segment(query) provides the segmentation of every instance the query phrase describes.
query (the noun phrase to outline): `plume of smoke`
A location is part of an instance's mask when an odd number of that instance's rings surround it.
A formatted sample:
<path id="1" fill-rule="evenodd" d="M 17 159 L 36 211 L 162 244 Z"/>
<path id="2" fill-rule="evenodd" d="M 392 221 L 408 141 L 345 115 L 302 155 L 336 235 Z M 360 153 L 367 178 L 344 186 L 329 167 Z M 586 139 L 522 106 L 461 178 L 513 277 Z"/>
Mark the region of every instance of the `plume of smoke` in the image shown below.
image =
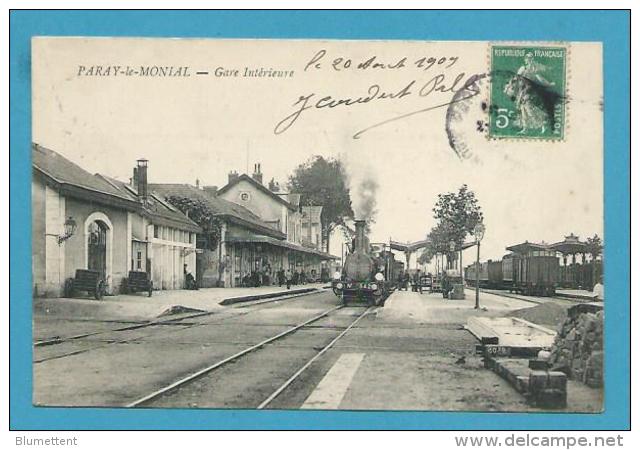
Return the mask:
<path id="1" fill-rule="evenodd" d="M 377 196 L 377 192 L 379 185 L 374 171 L 369 164 L 366 158 L 360 154 L 354 154 L 354 152 L 342 153 L 339 157 L 345 168 L 349 187 L 354 215 L 356 220 L 365 220 L 367 224 L 366 228 L 367 234 L 371 229 L 371 225 L 375 223 L 375 219 L 377 212 L 376 206 Z"/>
<path id="2" fill-rule="evenodd" d="M 379 184 L 372 174 L 368 174 L 359 180 L 356 186 L 354 200 L 354 211 L 356 219 L 366 220 L 368 225 L 369 224 L 374 221 L 377 212 L 376 207 L 376 195 Z"/>

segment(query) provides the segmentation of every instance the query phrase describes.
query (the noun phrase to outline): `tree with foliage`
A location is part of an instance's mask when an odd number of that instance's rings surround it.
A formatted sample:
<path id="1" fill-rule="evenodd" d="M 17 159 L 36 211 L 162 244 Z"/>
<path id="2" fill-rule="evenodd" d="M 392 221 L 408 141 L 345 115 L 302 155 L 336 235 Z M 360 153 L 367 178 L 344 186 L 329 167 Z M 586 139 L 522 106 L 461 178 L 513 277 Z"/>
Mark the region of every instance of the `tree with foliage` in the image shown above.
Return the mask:
<path id="1" fill-rule="evenodd" d="M 329 238 L 332 231 L 338 226 L 343 226 L 346 220 L 354 217 L 346 171 L 342 162 L 336 159 L 319 156 L 314 156 L 306 162 L 298 166 L 288 180 L 289 191 L 302 194 L 302 205 L 323 205 L 322 216 L 322 231 L 327 251 L 329 251 Z"/>
<path id="2" fill-rule="evenodd" d="M 460 247 L 465 241 L 468 235 L 472 234 L 476 225 L 483 222 L 483 213 L 474 192 L 464 183 L 457 191 L 438 195 L 437 202 L 433 209 L 434 217 L 438 223 L 430 232 L 427 238 L 431 243 L 430 245 L 432 254 L 441 253 L 450 254 L 450 242 L 454 242 L 456 247 Z M 450 255 L 452 262 L 458 258 L 455 253 Z"/>
<path id="3" fill-rule="evenodd" d="M 603 249 L 603 244 L 601 238 L 596 234 L 592 237 L 588 237 L 586 240 L 586 253 L 590 255 L 592 260 L 596 260 L 602 253 Z"/>
<path id="4" fill-rule="evenodd" d="M 450 251 L 450 243 L 455 232 L 452 223 L 444 221 L 440 221 L 437 225 L 433 227 L 426 237 L 428 243 L 418 259 L 419 263 L 424 264 L 428 263 L 438 254 L 448 254 Z"/>
<path id="5" fill-rule="evenodd" d="M 203 200 L 190 198 L 176 195 L 172 195 L 166 198 L 166 201 L 175 207 L 199 225 L 203 230 L 202 236 L 204 240 L 203 248 L 211 250 L 215 250 L 221 237 L 221 222 L 214 214 Z"/>
<path id="6" fill-rule="evenodd" d="M 438 199 L 433 210 L 435 219 L 451 225 L 445 229 L 451 233 L 450 238 L 458 245 L 462 244 L 468 235 L 472 234 L 475 226 L 483 221 L 483 214 L 473 191 L 469 190 L 467 185 L 463 184 L 457 192 L 452 192 L 438 195 Z"/>
<path id="7" fill-rule="evenodd" d="M 436 253 L 434 249 L 431 245 L 427 245 L 421 252 L 417 260 L 419 264 L 429 264 L 433 259 L 436 255 Z"/>
<path id="8" fill-rule="evenodd" d="M 586 242 L 586 253 L 590 255 L 592 259 L 591 265 L 592 269 L 592 284 L 598 283 L 597 274 L 596 263 L 596 259 L 602 255 L 603 249 L 603 243 L 601 238 L 596 234 L 592 237 L 587 237 Z"/>

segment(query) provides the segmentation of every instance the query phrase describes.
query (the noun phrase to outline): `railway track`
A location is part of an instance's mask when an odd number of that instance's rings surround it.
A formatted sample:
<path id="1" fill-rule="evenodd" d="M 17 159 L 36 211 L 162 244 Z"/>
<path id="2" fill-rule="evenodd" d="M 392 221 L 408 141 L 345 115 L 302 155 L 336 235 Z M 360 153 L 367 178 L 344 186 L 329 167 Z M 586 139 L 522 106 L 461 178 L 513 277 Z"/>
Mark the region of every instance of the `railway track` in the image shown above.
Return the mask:
<path id="1" fill-rule="evenodd" d="M 219 314 L 219 311 L 203 311 L 181 316 L 147 321 L 110 329 L 75 335 L 64 338 L 55 337 L 34 342 L 33 347 L 35 348 L 66 344 L 88 338 L 93 338 L 101 336 L 107 336 L 114 333 L 124 332 L 159 326 L 180 326 L 180 329 L 186 329 L 206 325 L 212 323 L 184 323 L 189 320 Z M 137 341 L 144 338 L 146 336 L 137 336 L 132 338 L 116 339 L 105 339 L 98 344 L 87 348 L 79 349 L 59 354 L 41 358 L 37 358 L 33 360 L 33 364 L 38 364 L 49 361 L 76 355 L 100 349 L 110 345 L 129 343 Z M 308 295 L 320 293 L 321 291 L 316 292 L 309 292 L 263 300 L 238 304 L 229 306 L 230 309 L 245 309 L 251 307 L 283 301 L 295 299 Z M 240 317 L 266 308 L 270 306 L 248 310 L 234 315 L 234 317 Z"/>
<path id="2" fill-rule="evenodd" d="M 184 388 L 191 383 L 204 377 L 229 364 L 237 361 L 245 356 L 308 327 L 314 323 L 345 307 L 344 305 L 338 305 L 288 329 L 234 354 L 187 375 L 149 394 L 135 400 L 126 405 L 127 408 L 135 408 L 148 406 L 180 388 Z M 263 401 L 256 408 L 263 409 L 267 407 L 278 397 L 315 362 L 319 359 L 343 337 L 364 317 L 376 307 L 366 307 L 363 311 L 359 314 L 335 337 L 331 341 L 320 348 L 313 357 L 300 366 L 298 370 L 285 381 Z M 363 306 L 355 306 L 361 308 Z"/>
<path id="3" fill-rule="evenodd" d="M 503 291 L 499 290 L 489 289 L 480 288 L 479 291 L 485 293 L 527 302 L 537 304 L 542 304 L 547 303 L 550 301 L 555 301 L 563 303 L 584 303 L 588 300 L 583 300 L 564 297 L 557 296 L 549 297 L 538 297 L 526 296 Z M 475 288 L 471 286 L 465 286 L 465 288 L 471 290 L 475 290 Z"/>

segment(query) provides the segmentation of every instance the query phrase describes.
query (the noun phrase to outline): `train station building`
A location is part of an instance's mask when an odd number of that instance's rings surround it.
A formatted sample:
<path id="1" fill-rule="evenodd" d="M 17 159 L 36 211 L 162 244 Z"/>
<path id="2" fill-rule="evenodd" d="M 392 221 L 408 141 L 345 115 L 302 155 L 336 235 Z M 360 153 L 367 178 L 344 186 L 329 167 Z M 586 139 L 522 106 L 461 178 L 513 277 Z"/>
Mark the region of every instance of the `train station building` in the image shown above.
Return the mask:
<path id="1" fill-rule="evenodd" d="M 65 287 L 78 269 L 96 271 L 104 282 L 107 294 L 118 294 L 131 271 L 147 273 L 156 289 L 180 289 L 184 283 L 184 263 L 195 267 L 196 236 L 201 230 L 197 224 L 147 189 L 147 161 L 141 159 L 134 171 L 141 177 L 134 176 L 130 185 L 99 174 L 90 173 L 53 150 L 34 144 L 32 148 L 33 175 L 32 180 L 32 279 L 34 296 L 58 297 L 65 294 Z"/>
<path id="2" fill-rule="evenodd" d="M 149 160 L 139 159 L 128 183 L 103 174 L 92 174 L 53 150 L 34 144 L 32 148 L 33 171 L 32 190 L 33 214 L 33 296 L 62 296 L 77 270 L 96 271 L 104 282 L 107 294 L 118 294 L 123 290 L 131 271 L 146 273 L 156 289 L 181 289 L 185 287 L 185 274 L 193 273 L 200 287 L 231 287 L 276 284 L 278 270 L 304 273 L 306 278 L 315 280 L 330 273 L 329 266 L 334 257 L 322 251 L 321 206 L 300 206 L 300 194 L 277 193 L 263 186 L 259 166 L 253 176 L 230 174 L 228 184 L 221 189 L 183 184 L 148 184 Z M 204 229 L 174 205 L 184 199 L 204 206 L 209 211 L 216 230 Z"/>
<path id="3" fill-rule="evenodd" d="M 277 272 L 281 270 L 304 274 L 307 279 L 318 280 L 323 273 L 329 275 L 329 264 L 336 258 L 322 251 L 321 227 L 320 222 L 321 206 L 300 207 L 300 194 L 275 192 L 263 185 L 260 165 L 255 165 L 252 176 L 230 172 L 227 184 L 221 188 L 186 184 L 152 184 L 151 189 L 167 199 L 188 199 L 204 206 L 215 220 L 215 230 L 210 230 L 217 236 L 214 242 L 199 238 L 196 268 L 196 279 L 200 287 L 230 287 L 268 285 L 277 284 Z M 306 228 L 302 222 L 306 216 L 307 220 Z"/>

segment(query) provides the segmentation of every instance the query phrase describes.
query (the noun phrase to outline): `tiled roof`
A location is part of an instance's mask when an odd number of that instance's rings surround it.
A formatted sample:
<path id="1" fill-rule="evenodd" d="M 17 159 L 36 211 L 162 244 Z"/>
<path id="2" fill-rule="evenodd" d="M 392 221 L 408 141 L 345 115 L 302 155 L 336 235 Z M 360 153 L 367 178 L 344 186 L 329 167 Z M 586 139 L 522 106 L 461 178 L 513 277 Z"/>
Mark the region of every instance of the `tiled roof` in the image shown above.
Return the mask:
<path id="1" fill-rule="evenodd" d="M 278 195 L 263 185 L 246 174 L 242 174 L 237 178 L 233 180 L 218 190 L 218 194 L 226 193 L 231 187 L 242 181 L 246 181 L 255 187 L 259 190 L 285 206 L 290 209 L 295 209 L 293 205 L 288 201 L 284 199 L 282 195 Z"/>
<path id="2" fill-rule="evenodd" d="M 150 217 L 154 223 L 177 227 L 195 232 L 201 231 L 200 227 L 194 222 L 172 206 L 165 203 L 159 198 L 155 198 L 152 194 L 147 205 L 142 205 L 135 190 L 123 182 L 100 174 L 92 174 L 56 152 L 36 144 L 32 144 L 32 163 L 34 168 L 59 185 L 61 189 L 71 187 L 80 189 L 66 189 L 76 195 L 86 199 L 89 191 L 92 196 L 107 204 L 115 204 L 146 215 Z"/>
<path id="3" fill-rule="evenodd" d="M 144 212 L 151 218 L 152 222 L 162 225 L 175 226 L 180 226 L 190 231 L 197 232 L 202 231 L 198 224 L 197 224 L 176 208 L 164 201 L 163 197 L 151 191 L 147 203 L 141 206 Z M 138 201 L 137 190 L 132 187 L 128 184 L 118 180 L 100 174 L 98 175 L 110 183 L 125 195 L 131 197 L 134 201 Z"/>
<path id="4" fill-rule="evenodd" d="M 177 196 L 204 201 L 210 210 L 216 215 L 228 217 L 253 228 L 267 235 L 280 239 L 284 239 L 285 235 L 271 226 L 247 209 L 234 203 L 212 195 L 203 190 L 199 189 L 194 186 L 186 184 L 149 184 L 149 189 L 164 199 L 173 196 Z"/>
<path id="5" fill-rule="evenodd" d="M 129 196 L 124 194 L 108 182 L 100 177 L 94 175 L 57 153 L 51 150 L 34 143 L 32 146 L 32 161 L 33 167 L 43 173 L 54 181 L 62 185 L 69 185 L 116 197 L 120 199 L 131 200 Z"/>

